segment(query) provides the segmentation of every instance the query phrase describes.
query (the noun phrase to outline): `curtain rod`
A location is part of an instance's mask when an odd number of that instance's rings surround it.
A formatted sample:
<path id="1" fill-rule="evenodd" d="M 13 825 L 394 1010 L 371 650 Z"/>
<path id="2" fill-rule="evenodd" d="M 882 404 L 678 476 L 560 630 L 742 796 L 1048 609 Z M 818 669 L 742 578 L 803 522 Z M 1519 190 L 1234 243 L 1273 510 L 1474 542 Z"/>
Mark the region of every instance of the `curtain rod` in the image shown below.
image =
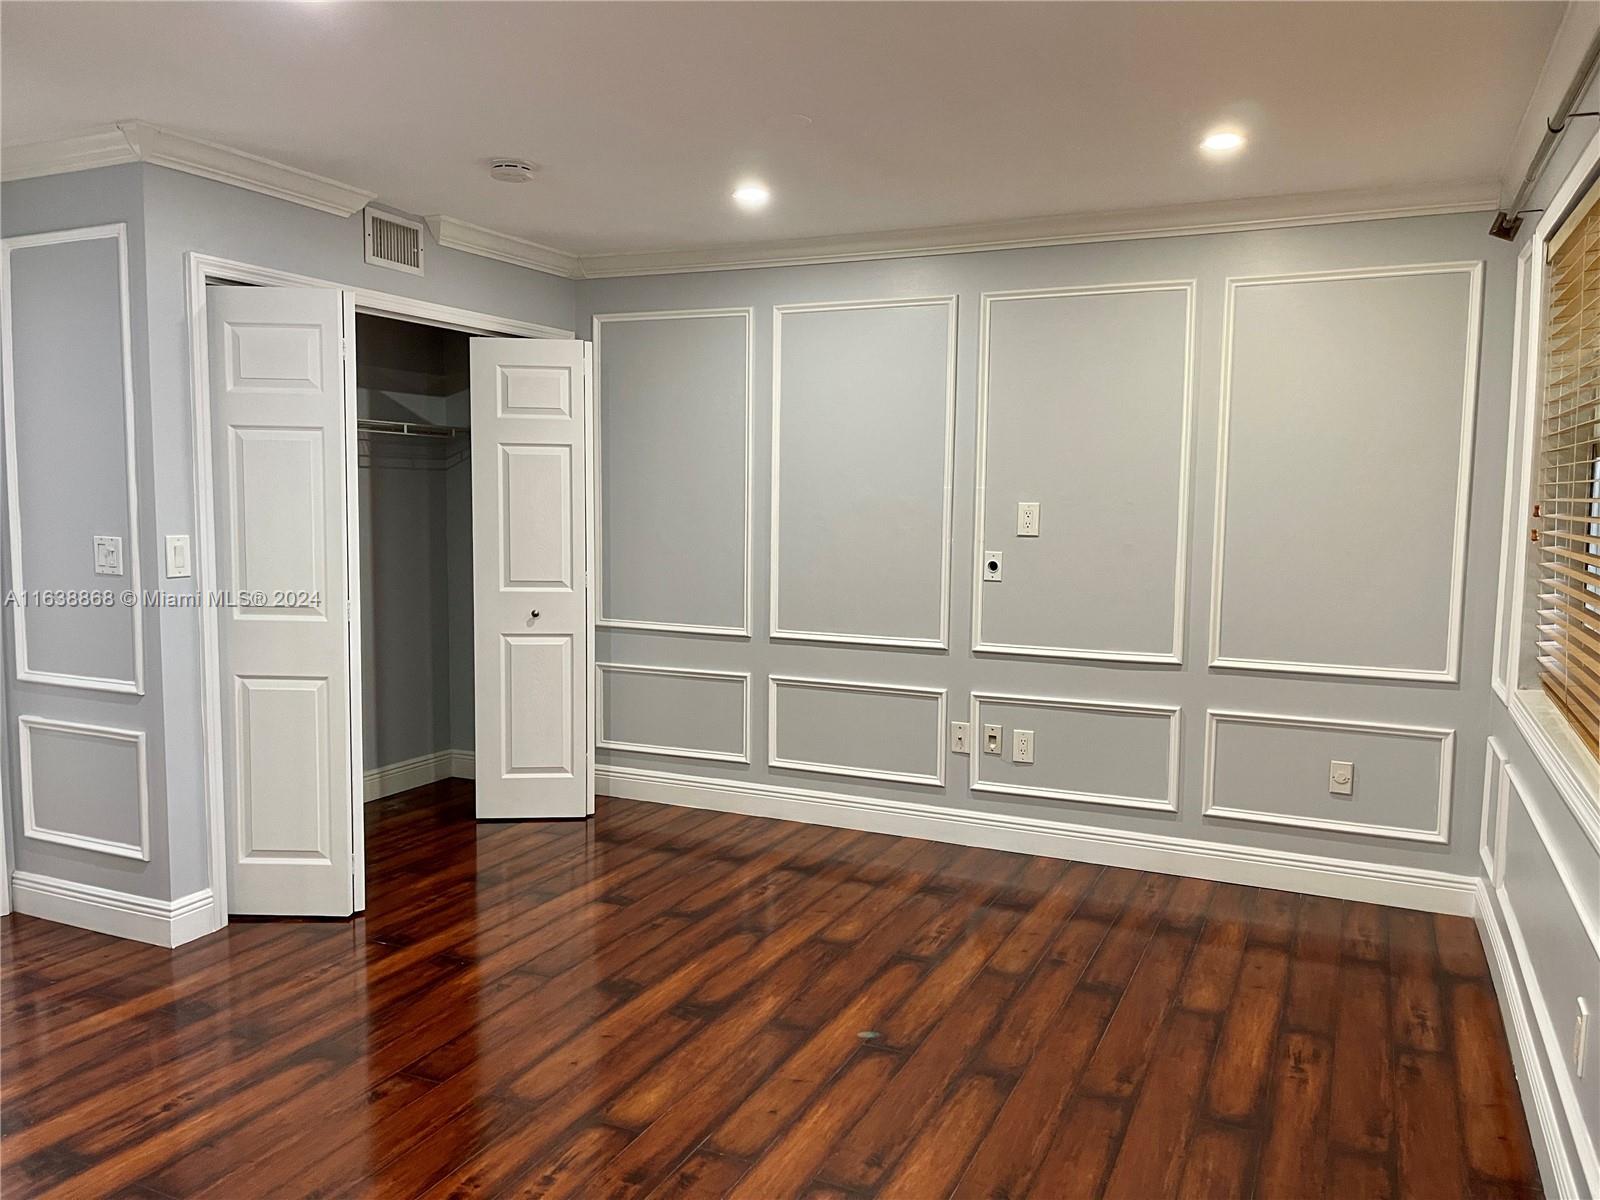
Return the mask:
<path id="1" fill-rule="evenodd" d="M 1497 213 L 1489 231 L 1491 235 L 1509 241 L 1514 240 L 1521 228 L 1524 207 L 1570 119 L 1580 114 L 1574 111 L 1579 99 L 1594 78 L 1600 59 L 1600 32 L 1597 32 L 1586 52 L 1579 69 L 1557 106 L 1555 116 L 1546 120 L 1547 130 L 1509 207 Z"/>

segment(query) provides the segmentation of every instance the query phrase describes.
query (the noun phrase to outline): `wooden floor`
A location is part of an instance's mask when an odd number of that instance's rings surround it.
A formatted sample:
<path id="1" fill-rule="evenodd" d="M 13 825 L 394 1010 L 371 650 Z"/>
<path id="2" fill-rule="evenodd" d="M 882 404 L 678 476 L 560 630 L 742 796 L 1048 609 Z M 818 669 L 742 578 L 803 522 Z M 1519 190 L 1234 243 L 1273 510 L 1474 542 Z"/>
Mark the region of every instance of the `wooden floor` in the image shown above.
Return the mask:
<path id="1" fill-rule="evenodd" d="M 472 823 L 469 785 L 449 783 L 369 806 L 370 912 L 353 922 L 243 922 L 172 953 L 16 916 L 3 921 L 3 1195 L 251 1198 L 256 1196 L 903 1197 L 1369 1197 L 1538 1196 L 1533 1160 L 1484 957 L 1470 921 L 1152 874 L 607 799 L 593 823 Z"/>

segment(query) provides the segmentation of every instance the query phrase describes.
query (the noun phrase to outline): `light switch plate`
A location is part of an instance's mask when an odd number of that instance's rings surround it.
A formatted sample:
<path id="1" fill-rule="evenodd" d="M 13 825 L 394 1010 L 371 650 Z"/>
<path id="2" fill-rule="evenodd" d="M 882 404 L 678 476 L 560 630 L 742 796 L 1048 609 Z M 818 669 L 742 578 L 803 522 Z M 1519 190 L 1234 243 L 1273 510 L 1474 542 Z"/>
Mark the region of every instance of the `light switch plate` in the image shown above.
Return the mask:
<path id="1" fill-rule="evenodd" d="M 102 535 L 94 535 L 93 540 L 95 574 L 100 575 L 119 576 L 123 574 L 122 551 L 122 538 L 118 536 Z"/>
<path id="2" fill-rule="evenodd" d="M 1012 751 L 1011 758 L 1014 763 L 1029 764 L 1034 763 L 1034 731 L 1014 728 L 1012 739 Z"/>
<path id="3" fill-rule="evenodd" d="M 1353 792 L 1353 762 L 1335 761 L 1330 762 L 1329 769 L 1329 791 L 1331 795 L 1350 796 Z"/>
<path id="4" fill-rule="evenodd" d="M 187 578 L 192 576 L 192 566 L 190 556 L 190 540 L 188 535 L 167 535 L 165 540 L 166 560 L 166 577 L 171 578 Z"/>
<path id="5" fill-rule="evenodd" d="M 1002 753 L 1002 745 L 1003 727 L 998 724 L 985 724 L 983 728 L 984 746 L 984 752 L 989 754 L 998 755 Z"/>
<path id="6" fill-rule="evenodd" d="M 1023 501 L 1018 503 L 1017 510 L 1017 521 L 1016 536 L 1021 537 L 1038 537 L 1040 533 L 1040 501 Z"/>
<path id="7" fill-rule="evenodd" d="M 971 726 L 970 722 L 956 721 L 950 724 L 950 750 L 955 753 L 962 754 L 970 753 Z"/>
<path id="8" fill-rule="evenodd" d="M 1588 1002 L 1584 997 L 1579 997 L 1576 1004 L 1577 1012 L 1575 1022 L 1572 1049 L 1575 1075 L 1581 1079 L 1584 1073 L 1584 1068 L 1587 1057 L 1587 1041 L 1589 1033 L 1590 1014 Z"/>
<path id="9" fill-rule="evenodd" d="M 1002 556 L 1000 552 L 990 551 L 985 551 L 983 558 L 982 571 L 982 577 L 984 581 L 1002 581 Z"/>

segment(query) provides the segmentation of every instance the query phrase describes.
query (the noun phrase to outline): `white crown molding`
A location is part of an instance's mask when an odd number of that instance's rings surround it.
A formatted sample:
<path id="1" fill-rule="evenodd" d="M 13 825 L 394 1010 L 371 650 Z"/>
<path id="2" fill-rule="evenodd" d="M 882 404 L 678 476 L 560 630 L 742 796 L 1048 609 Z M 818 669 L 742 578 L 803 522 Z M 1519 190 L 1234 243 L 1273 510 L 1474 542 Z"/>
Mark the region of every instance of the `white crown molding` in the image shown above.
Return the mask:
<path id="1" fill-rule="evenodd" d="M 1479 180 L 1422 189 L 1335 192 L 1256 198 L 1140 210 L 1058 215 L 1016 221 L 924 228 L 691 249 L 585 256 L 579 260 L 583 279 L 741 269 L 881 259 L 1302 226 L 1356 221 L 1494 211 L 1499 191 L 1498 180 Z"/>
<path id="2" fill-rule="evenodd" d="M 577 256 L 543 244 L 476 225 L 445 215 L 434 215 L 426 218 L 426 222 L 437 243 L 441 246 L 568 278 L 579 278 L 583 275 Z"/>
<path id="3" fill-rule="evenodd" d="M 0 154 L 0 180 L 8 181 L 136 161 L 167 167 L 344 217 L 354 214 L 376 197 L 374 193 L 256 155 L 140 121 L 119 122 L 110 130 L 54 141 L 5 148 Z"/>
<path id="4" fill-rule="evenodd" d="M 569 279 L 593 279 L 856 261 L 1292 227 L 1345 222 L 1494 211 L 1500 199 L 1501 181 L 1489 179 L 1410 189 L 1380 189 L 1259 197 L 1146 209 L 1057 215 L 1009 221 L 919 228 L 730 245 L 582 255 L 440 214 L 425 218 L 437 244 Z M 346 217 L 363 208 L 376 194 L 271 160 L 143 122 L 126 121 L 108 130 L 0 149 L 0 180 L 5 182 L 137 161 L 169 167 Z"/>

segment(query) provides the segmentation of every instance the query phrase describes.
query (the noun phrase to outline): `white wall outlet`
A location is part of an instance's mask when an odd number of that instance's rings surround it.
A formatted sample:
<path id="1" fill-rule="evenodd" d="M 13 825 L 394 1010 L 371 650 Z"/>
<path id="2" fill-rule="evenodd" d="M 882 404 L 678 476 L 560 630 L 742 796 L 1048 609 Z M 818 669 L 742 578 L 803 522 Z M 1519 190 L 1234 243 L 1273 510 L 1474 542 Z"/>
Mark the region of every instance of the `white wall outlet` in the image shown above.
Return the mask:
<path id="1" fill-rule="evenodd" d="M 192 567 L 190 555 L 190 540 L 188 535 L 167 535 L 165 539 L 166 563 L 166 577 L 171 578 L 187 578 L 192 576 Z"/>
<path id="2" fill-rule="evenodd" d="M 1018 537 L 1038 537 L 1040 533 L 1040 502 L 1034 501 L 1024 501 L 1018 503 L 1016 533 Z"/>
<path id="3" fill-rule="evenodd" d="M 1344 796 L 1350 796 L 1353 792 L 1353 781 L 1354 771 L 1352 762 L 1334 760 L 1329 763 L 1328 789 L 1330 794 Z"/>
<path id="4" fill-rule="evenodd" d="M 1574 1025 L 1572 1052 L 1575 1072 L 1577 1079 L 1583 1077 L 1587 1053 L 1587 1044 L 1590 1012 L 1587 1000 L 1580 996 L 1577 1000 L 1577 1013 Z"/>
<path id="5" fill-rule="evenodd" d="M 970 754 L 971 722 L 955 721 L 950 724 L 950 750 L 955 753 L 962 754 Z"/>
<path id="6" fill-rule="evenodd" d="M 1002 752 L 1002 745 L 1003 727 L 998 724 L 985 724 L 983 728 L 984 748 L 985 753 L 997 755 Z"/>
<path id="7" fill-rule="evenodd" d="M 1034 731 L 1014 728 L 1012 739 L 1012 751 L 1011 758 L 1014 763 L 1030 764 L 1034 762 Z"/>
<path id="8" fill-rule="evenodd" d="M 94 574 L 118 576 L 123 575 L 122 554 L 122 537 L 105 535 L 93 535 Z"/>
<path id="9" fill-rule="evenodd" d="M 995 551 L 984 551 L 982 577 L 984 581 L 1002 581 L 1002 555 Z"/>

